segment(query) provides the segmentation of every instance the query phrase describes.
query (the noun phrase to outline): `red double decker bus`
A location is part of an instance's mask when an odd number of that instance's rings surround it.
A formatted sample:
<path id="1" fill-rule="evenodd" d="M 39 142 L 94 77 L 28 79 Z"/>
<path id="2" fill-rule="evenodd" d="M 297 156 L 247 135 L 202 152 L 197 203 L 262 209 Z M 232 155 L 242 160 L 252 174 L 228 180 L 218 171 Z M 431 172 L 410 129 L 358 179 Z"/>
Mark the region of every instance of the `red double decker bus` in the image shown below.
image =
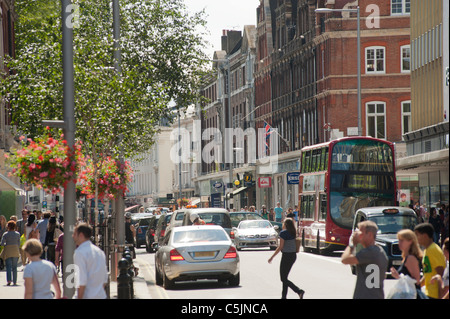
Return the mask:
<path id="1" fill-rule="evenodd" d="M 300 210 L 299 223 L 299 233 L 302 239 L 302 244 L 305 251 L 312 250 L 319 252 L 326 251 L 343 250 L 348 243 L 355 213 L 359 208 L 367 207 L 396 205 L 396 183 L 394 149 L 394 145 L 388 141 L 365 137 L 350 137 L 303 148 L 301 154 L 301 162 L 299 186 L 299 206 Z"/>

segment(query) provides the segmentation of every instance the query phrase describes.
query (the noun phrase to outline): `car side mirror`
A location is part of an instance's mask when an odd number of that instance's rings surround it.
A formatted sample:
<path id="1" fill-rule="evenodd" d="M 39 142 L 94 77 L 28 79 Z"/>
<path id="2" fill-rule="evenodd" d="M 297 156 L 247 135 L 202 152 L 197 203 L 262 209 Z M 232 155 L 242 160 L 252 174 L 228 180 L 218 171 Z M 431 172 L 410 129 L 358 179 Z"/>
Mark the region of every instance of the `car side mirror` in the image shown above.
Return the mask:
<path id="1" fill-rule="evenodd" d="M 155 249 L 155 251 L 159 249 L 159 247 L 158 243 L 154 242 L 151 246 L 154 251 Z"/>
<path id="2" fill-rule="evenodd" d="M 275 230 L 279 230 L 279 226 L 277 225 L 275 225 L 274 228 Z"/>

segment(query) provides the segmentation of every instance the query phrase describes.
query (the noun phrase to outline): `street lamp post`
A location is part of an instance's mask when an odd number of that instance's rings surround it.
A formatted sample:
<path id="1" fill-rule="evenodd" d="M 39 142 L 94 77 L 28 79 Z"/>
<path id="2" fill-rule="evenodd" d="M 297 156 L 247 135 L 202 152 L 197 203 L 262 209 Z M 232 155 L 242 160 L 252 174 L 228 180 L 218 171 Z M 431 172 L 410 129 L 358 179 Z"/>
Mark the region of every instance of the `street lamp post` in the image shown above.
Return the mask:
<path id="1" fill-rule="evenodd" d="M 63 106 L 64 128 L 64 135 L 69 147 L 73 149 L 75 142 L 75 132 L 76 128 L 75 124 L 74 107 L 74 76 L 73 53 L 73 28 L 67 24 L 68 19 L 71 13 L 69 9 L 72 4 L 70 0 L 61 0 L 62 8 L 62 39 L 63 61 Z M 76 220 L 76 212 L 75 208 L 76 202 L 76 194 L 75 183 L 71 178 L 67 183 L 64 190 L 64 226 L 65 232 L 63 245 L 64 249 L 63 263 L 65 278 L 67 278 L 69 269 L 73 269 L 73 256 L 75 249 L 75 244 L 72 237 Z M 65 279 L 63 284 L 64 286 L 64 297 L 71 299 L 75 292 L 75 288 L 72 284 L 68 285 L 69 280 Z"/>
<path id="2" fill-rule="evenodd" d="M 358 136 L 362 136 L 362 130 L 361 115 L 362 111 L 361 106 L 362 101 L 361 94 L 361 41 L 360 18 L 360 8 L 358 5 L 356 9 L 339 9 L 319 8 L 314 11 L 319 14 L 337 12 L 346 12 L 357 13 L 357 61 L 358 59 L 357 68 L 357 89 L 358 111 Z"/>
<path id="3" fill-rule="evenodd" d="M 113 16 L 113 26 L 114 48 L 114 67 L 118 75 L 121 76 L 122 71 L 121 66 L 121 60 L 120 37 L 120 11 L 119 0 L 112 0 Z M 125 208 L 124 197 L 122 194 L 119 194 L 115 200 L 116 222 L 117 240 L 117 244 L 122 248 L 125 244 L 125 229 L 124 222 L 125 224 L 124 215 Z M 116 164 L 119 166 L 123 165 L 124 160 L 123 160 L 122 151 Z M 120 143 L 123 143 L 123 138 L 120 138 Z"/>

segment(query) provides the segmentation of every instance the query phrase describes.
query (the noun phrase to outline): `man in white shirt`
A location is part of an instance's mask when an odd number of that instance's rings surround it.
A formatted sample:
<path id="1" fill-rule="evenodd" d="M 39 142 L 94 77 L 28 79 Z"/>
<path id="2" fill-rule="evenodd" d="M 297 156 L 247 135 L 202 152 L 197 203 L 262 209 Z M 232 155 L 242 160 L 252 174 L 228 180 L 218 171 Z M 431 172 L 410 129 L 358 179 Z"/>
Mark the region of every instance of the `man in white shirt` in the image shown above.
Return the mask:
<path id="1" fill-rule="evenodd" d="M 73 238 L 77 246 L 74 255 L 74 262 L 76 266 L 77 284 L 78 282 L 77 293 L 78 299 L 107 299 L 106 293 L 104 288 L 108 280 L 108 276 L 106 264 L 106 258 L 104 252 L 95 245 L 91 243 L 90 238 L 92 234 L 92 229 L 88 224 L 82 223 L 75 227 L 73 234 Z"/>

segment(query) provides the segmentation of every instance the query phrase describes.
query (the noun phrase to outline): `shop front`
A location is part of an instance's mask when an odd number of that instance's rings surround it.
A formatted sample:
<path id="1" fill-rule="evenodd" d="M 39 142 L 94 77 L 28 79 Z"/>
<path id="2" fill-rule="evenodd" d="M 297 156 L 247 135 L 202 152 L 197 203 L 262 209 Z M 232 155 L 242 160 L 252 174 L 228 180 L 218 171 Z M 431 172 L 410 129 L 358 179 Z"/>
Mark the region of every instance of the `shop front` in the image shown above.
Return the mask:
<path id="1" fill-rule="evenodd" d="M 449 205 L 449 149 L 441 150 L 397 159 L 396 165 L 397 169 L 398 192 L 399 196 L 398 199 L 401 206 L 405 201 L 409 204 L 415 204 L 417 201 L 426 208 L 437 207 L 441 204 Z"/>

